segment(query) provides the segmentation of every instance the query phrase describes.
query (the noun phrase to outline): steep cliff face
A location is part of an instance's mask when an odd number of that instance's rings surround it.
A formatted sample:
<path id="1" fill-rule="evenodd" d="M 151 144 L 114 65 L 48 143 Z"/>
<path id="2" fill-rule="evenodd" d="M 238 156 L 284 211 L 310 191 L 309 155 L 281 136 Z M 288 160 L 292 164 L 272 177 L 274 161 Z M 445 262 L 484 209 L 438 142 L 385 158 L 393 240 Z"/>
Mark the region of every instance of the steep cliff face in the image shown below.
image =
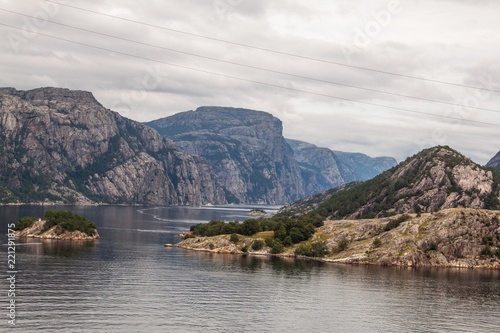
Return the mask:
<path id="1" fill-rule="evenodd" d="M 226 203 L 225 191 L 204 161 L 176 150 L 172 142 L 164 138 L 151 128 L 122 117 L 117 113 L 106 109 L 88 92 L 54 88 L 44 88 L 27 91 L 18 91 L 12 88 L 2 88 L 0 95 L 0 201 L 5 202 L 42 202 L 87 203 L 94 201 L 113 203 L 153 204 L 158 205 L 216 203 Z"/>
<path id="2" fill-rule="evenodd" d="M 500 170 L 500 151 L 485 165 L 488 167 L 492 167 L 498 169 L 496 170 Z"/>
<path id="3" fill-rule="evenodd" d="M 283 138 L 281 121 L 267 113 L 244 109 L 217 107 L 201 107 L 194 111 L 189 111 L 146 123 L 166 137 L 172 139 L 179 148 L 186 153 L 200 156 L 208 161 L 222 180 L 224 185 L 239 202 L 253 203 L 258 202 L 272 204 L 280 204 L 296 200 L 303 197 L 304 193 L 299 169 L 293 157 L 293 151 Z"/>
<path id="4" fill-rule="evenodd" d="M 320 196 L 305 199 L 287 207 L 283 210 L 289 213 L 312 210 L 307 207 L 313 205 L 315 210 L 325 217 L 340 218 L 358 218 L 381 217 L 399 213 L 432 212 L 449 208 L 473 208 L 500 209 L 500 178 L 498 173 L 483 168 L 457 152 L 448 147 L 439 147 L 425 150 L 371 180 L 352 186 L 345 190 L 331 191 Z"/>
<path id="5" fill-rule="evenodd" d="M 362 181 L 370 179 L 376 176 L 397 164 L 396 159 L 389 157 L 379 157 L 373 158 L 363 154 L 334 151 L 327 148 L 321 148 L 309 143 L 296 140 L 286 139 L 294 151 L 294 157 L 300 167 L 304 183 L 306 196 L 355 181 Z"/>

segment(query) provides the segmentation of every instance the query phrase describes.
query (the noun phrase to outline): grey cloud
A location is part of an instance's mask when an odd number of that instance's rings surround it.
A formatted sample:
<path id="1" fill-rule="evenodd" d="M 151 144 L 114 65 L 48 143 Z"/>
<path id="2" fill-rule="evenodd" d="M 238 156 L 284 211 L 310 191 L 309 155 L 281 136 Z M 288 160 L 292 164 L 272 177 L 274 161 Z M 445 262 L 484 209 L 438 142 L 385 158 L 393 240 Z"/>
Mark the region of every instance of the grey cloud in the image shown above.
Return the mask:
<path id="1" fill-rule="evenodd" d="M 391 155 L 401 160 L 427 145 L 446 143 L 483 164 L 500 149 L 500 142 L 495 141 L 498 127 L 461 122 L 460 126 L 453 126 L 457 121 L 345 101 L 197 72 L 142 59 L 148 58 L 284 87 L 441 115 L 451 115 L 459 118 L 500 124 L 500 113 L 470 110 L 343 87 L 220 63 L 54 25 L 46 24 L 38 31 L 137 56 L 132 57 L 47 38 L 40 35 L 27 38 L 17 50 L 11 47 L 9 37 L 20 32 L 0 26 L 0 85 L 28 89 L 44 85 L 57 85 L 73 89 L 91 90 L 106 107 L 113 108 L 130 118 L 145 121 L 206 105 L 244 107 L 267 111 L 282 119 L 287 136 L 338 150 L 357 151 L 371 155 Z M 186 1 L 150 1 L 147 5 L 128 0 L 118 3 L 111 1 L 71 1 L 73 5 L 188 32 L 341 63 L 347 62 L 340 46 L 344 42 L 352 43 L 357 28 L 364 29 L 373 18 L 372 12 L 387 9 L 387 1 L 354 2 L 345 0 L 332 2 L 242 0 Z M 387 71 L 473 85 L 481 84 L 481 79 L 491 77 L 495 89 L 500 90 L 498 58 L 500 54 L 500 23 L 495 15 L 498 5 L 493 2 L 440 1 L 430 2 L 400 0 L 405 9 L 352 57 L 350 64 Z M 415 80 L 281 55 L 182 34 L 61 7 L 52 20 L 129 39 L 221 59 L 324 80 L 463 104 L 476 94 L 475 90 Z M 40 11 L 38 0 L 22 1 L 0 1 L 2 7 L 32 15 Z M 500 94 L 491 92 L 487 98 L 480 99 L 480 107 L 494 109 L 500 104 Z M 23 18 L 1 11 L 2 22 L 22 27 Z"/>

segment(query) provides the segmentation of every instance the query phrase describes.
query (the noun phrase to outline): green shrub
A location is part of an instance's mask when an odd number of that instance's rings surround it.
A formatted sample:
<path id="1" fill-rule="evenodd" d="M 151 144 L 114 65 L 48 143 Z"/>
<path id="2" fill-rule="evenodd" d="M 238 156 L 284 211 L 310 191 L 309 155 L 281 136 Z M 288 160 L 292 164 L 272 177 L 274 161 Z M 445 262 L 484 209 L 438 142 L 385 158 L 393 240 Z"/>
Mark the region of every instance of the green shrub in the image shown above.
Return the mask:
<path id="1" fill-rule="evenodd" d="M 301 243 L 296 249 L 295 248 L 294 254 L 300 256 L 311 256 L 312 252 L 312 245 L 310 241 L 309 241 Z"/>
<path id="2" fill-rule="evenodd" d="M 494 244 L 493 237 L 491 236 L 484 236 L 482 239 L 482 244 L 485 245 L 493 246 Z"/>
<path id="3" fill-rule="evenodd" d="M 378 237 L 374 239 L 372 245 L 376 248 L 380 247 L 382 244 L 382 242 Z"/>
<path id="4" fill-rule="evenodd" d="M 273 245 L 271 249 L 271 253 L 276 254 L 282 253 L 284 251 L 284 247 L 282 243 L 279 239 L 275 239 L 273 243 Z"/>
<path id="5" fill-rule="evenodd" d="M 326 241 L 318 241 L 312 243 L 312 256 L 315 257 L 322 257 L 326 256 L 329 252 Z"/>
<path id="6" fill-rule="evenodd" d="M 338 243 L 333 252 L 336 253 L 338 253 L 344 251 L 348 248 L 349 242 L 346 238 L 342 238 Z"/>
<path id="7" fill-rule="evenodd" d="M 395 219 L 388 222 L 384 228 L 384 231 L 389 231 L 397 227 L 402 223 L 410 219 L 410 216 L 406 214 L 404 214 L 399 217 Z"/>
<path id="8" fill-rule="evenodd" d="M 329 251 L 327 246 L 326 241 L 319 241 L 315 242 L 307 241 L 302 243 L 301 243 L 294 252 L 295 254 L 296 255 L 312 257 L 323 257 L 327 255 Z"/>
<path id="9" fill-rule="evenodd" d="M 249 236 L 253 235 L 258 232 L 263 231 L 261 227 L 260 221 L 256 219 L 247 219 L 242 223 L 239 234 L 240 233 L 243 235 Z"/>
<path id="10" fill-rule="evenodd" d="M 438 250 L 438 246 L 436 242 L 431 242 L 428 247 L 427 250 L 428 251 L 436 251 Z"/>
<path id="11" fill-rule="evenodd" d="M 238 244 L 239 239 L 238 235 L 236 233 L 232 233 L 230 237 L 230 241 L 236 244 L 237 242 Z"/>
<path id="12" fill-rule="evenodd" d="M 480 254 L 486 256 L 490 256 L 492 255 L 492 251 L 490 246 L 488 245 L 486 245 L 483 250 L 482 250 Z"/>
<path id="13" fill-rule="evenodd" d="M 256 251 L 258 251 L 262 249 L 264 247 L 265 243 L 263 240 L 259 239 L 256 239 L 252 244 L 251 248 Z"/>
<path id="14" fill-rule="evenodd" d="M 280 239 L 282 242 L 287 236 L 287 232 L 284 225 L 282 223 L 277 230 L 275 230 L 274 234 L 274 238 L 276 239 Z"/>
<path id="15" fill-rule="evenodd" d="M 209 244 L 209 249 L 212 250 L 215 248 L 215 245 L 212 243 Z"/>
<path id="16" fill-rule="evenodd" d="M 248 248 L 246 245 L 242 247 L 241 250 L 243 253 L 247 253 L 248 252 Z"/>
<path id="17" fill-rule="evenodd" d="M 15 225 L 14 229 L 17 230 L 22 230 L 29 227 L 33 225 L 33 224 L 37 219 L 34 217 L 23 217 L 15 223 Z"/>

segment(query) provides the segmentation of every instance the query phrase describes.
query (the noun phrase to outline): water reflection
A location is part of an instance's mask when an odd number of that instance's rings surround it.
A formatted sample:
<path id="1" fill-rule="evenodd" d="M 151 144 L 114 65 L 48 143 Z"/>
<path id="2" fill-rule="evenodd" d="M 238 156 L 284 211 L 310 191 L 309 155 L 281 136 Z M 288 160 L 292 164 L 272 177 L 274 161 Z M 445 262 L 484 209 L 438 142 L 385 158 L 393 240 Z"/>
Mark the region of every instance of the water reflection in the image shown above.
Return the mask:
<path id="1" fill-rule="evenodd" d="M 96 246 L 97 241 L 92 241 L 80 240 L 76 241 L 66 240 L 56 240 L 32 238 L 21 238 L 16 240 L 16 245 L 18 249 L 18 252 L 34 255 L 47 255 L 65 257 L 79 257 L 82 253 L 92 251 Z"/>
<path id="2" fill-rule="evenodd" d="M 91 332 L 142 331 L 216 332 L 227 331 L 250 332 L 332 332 L 475 332 L 496 331 L 500 325 L 500 270 L 440 269 L 422 269 L 334 264 L 264 256 L 246 256 L 188 251 L 176 248 L 164 248 L 163 243 L 177 243 L 176 233 L 189 228 L 193 221 L 233 217 L 246 211 L 211 208 L 205 216 L 201 209 L 125 207 L 66 207 L 61 209 L 70 209 L 96 223 L 102 238 L 95 242 L 80 242 L 42 241 L 34 239 L 18 240 L 17 252 L 20 271 L 18 275 L 20 315 L 24 331 L 87 331 Z M 56 207 L 0 207 L 0 218 L 7 223 L 25 215 L 43 216 L 45 210 Z M 5 232 L 0 239 L 5 246 Z"/>

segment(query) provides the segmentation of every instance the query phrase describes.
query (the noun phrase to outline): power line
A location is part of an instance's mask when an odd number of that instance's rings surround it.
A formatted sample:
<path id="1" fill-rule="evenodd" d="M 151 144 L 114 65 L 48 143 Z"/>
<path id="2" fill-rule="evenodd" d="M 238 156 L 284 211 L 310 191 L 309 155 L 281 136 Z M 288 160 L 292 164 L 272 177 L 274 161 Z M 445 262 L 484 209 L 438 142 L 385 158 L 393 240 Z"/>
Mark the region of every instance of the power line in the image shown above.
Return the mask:
<path id="1" fill-rule="evenodd" d="M 136 44 L 191 56 L 210 60 L 219 62 L 262 71 L 303 79 L 339 86 L 379 93 L 424 101 L 466 108 L 486 111 L 500 113 L 500 110 L 470 106 L 427 98 L 409 95 L 398 93 L 363 87 L 321 79 L 279 71 L 267 68 L 260 67 L 221 59 L 197 54 L 157 45 L 138 41 L 88 29 L 78 27 L 71 25 L 50 20 L 46 20 L 46 22 L 65 27 L 94 34 L 128 42 Z M 6 9 L 0 7 L 0 10 L 21 16 L 32 17 L 29 15 Z"/>
<path id="2" fill-rule="evenodd" d="M 88 9 L 51 0 L 45 0 L 48 2 L 71 8 L 96 14 L 124 21 L 151 27 L 164 30 L 186 35 L 238 46 L 283 55 L 318 62 L 340 66 L 361 70 L 384 74 L 430 82 L 466 88 L 477 89 L 479 90 L 500 93 L 500 90 L 490 89 L 484 87 L 480 87 L 439 80 L 432 79 L 393 72 L 385 71 L 366 67 L 351 65 L 343 63 L 290 53 L 267 48 L 231 41 L 175 29 L 125 18 Z"/>
<path id="3" fill-rule="evenodd" d="M 39 32 L 37 34 L 41 36 L 74 44 L 79 45 L 126 56 L 170 66 L 189 70 L 208 74 L 241 81 L 251 83 L 287 90 L 297 92 L 306 93 L 312 95 L 319 96 L 341 100 L 360 104 L 381 107 L 389 109 L 435 117 L 451 119 L 484 125 L 489 125 L 497 127 L 500 127 L 500 124 L 472 120 L 449 116 L 439 115 L 403 108 L 385 105 L 376 103 L 359 101 L 327 94 L 320 93 L 269 83 L 253 80 L 243 78 L 215 72 L 205 70 L 182 65 L 175 64 L 164 61 L 153 59 L 124 52 L 110 49 L 63 38 Z M 0 23 L 0 25 L 17 30 L 27 31 L 26 29 Z"/>

